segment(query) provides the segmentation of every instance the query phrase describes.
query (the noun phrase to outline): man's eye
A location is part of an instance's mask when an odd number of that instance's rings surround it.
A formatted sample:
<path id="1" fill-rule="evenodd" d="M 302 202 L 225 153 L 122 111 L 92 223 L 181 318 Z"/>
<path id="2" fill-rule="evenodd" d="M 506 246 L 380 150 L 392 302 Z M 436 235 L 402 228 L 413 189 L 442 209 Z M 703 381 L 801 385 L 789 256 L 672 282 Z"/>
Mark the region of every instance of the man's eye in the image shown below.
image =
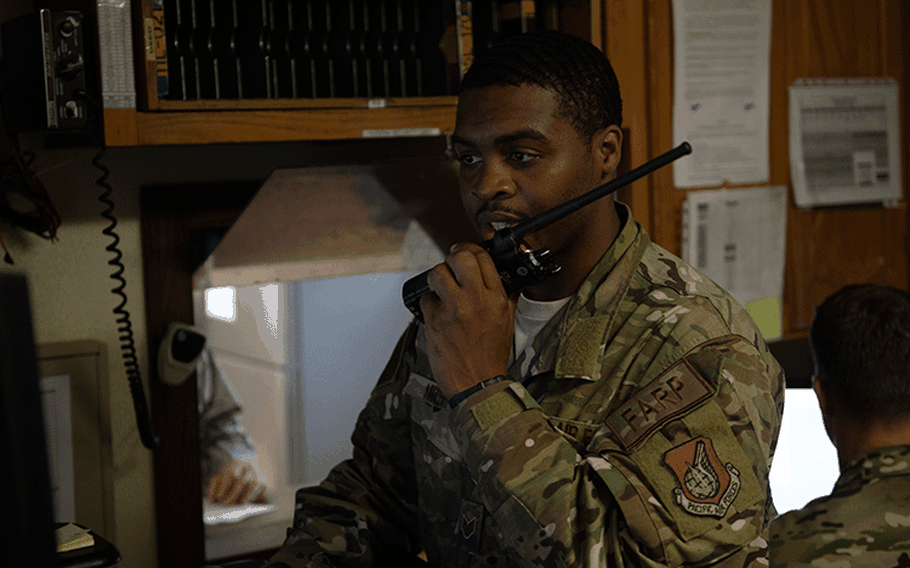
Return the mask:
<path id="1" fill-rule="evenodd" d="M 468 166 L 476 164 L 480 160 L 477 156 L 469 154 L 464 154 L 459 156 L 459 161 L 464 165 Z"/>
<path id="2" fill-rule="evenodd" d="M 520 163 L 527 163 L 531 161 L 536 157 L 532 154 L 524 152 L 512 152 L 512 159 Z"/>

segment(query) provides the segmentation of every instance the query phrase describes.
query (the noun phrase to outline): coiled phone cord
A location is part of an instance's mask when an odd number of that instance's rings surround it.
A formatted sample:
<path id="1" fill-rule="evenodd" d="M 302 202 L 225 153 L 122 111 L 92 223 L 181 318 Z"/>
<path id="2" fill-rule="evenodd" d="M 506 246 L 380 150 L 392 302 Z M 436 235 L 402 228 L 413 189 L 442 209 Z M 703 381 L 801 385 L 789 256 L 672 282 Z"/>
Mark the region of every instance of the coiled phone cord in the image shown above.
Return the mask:
<path id="1" fill-rule="evenodd" d="M 92 160 L 92 164 L 103 173 L 96 181 L 96 184 L 104 189 L 98 199 L 106 208 L 100 215 L 111 223 L 102 230 L 103 234 L 111 237 L 112 241 L 105 249 L 114 255 L 107 263 L 115 268 L 109 278 L 119 283 L 110 291 L 115 295 L 120 297 L 121 301 L 112 311 L 117 317 L 120 345 L 134 406 L 139 434 L 143 445 L 150 450 L 158 447 L 159 439 L 154 433 L 140 374 L 137 358 L 130 314 L 126 309 L 127 297 L 124 291 L 126 284 L 123 274 L 126 269 L 121 261 L 122 253 L 118 247 L 120 239 L 115 230 L 118 222 L 113 214 L 114 204 L 110 197 L 113 189 L 106 181 L 111 171 L 100 162 L 106 151 L 106 147 L 102 147 Z"/>

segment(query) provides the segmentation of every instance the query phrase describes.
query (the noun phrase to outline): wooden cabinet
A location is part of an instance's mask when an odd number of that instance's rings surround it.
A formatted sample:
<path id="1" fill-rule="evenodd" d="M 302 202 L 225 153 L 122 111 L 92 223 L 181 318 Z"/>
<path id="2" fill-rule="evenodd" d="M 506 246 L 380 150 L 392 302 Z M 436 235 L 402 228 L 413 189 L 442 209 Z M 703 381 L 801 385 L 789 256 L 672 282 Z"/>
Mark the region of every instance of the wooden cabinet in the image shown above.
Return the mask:
<path id="1" fill-rule="evenodd" d="M 508 32 L 512 19 L 533 27 L 562 29 L 599 42 L 599 3 L 586 0 L 509 1 L 496 3 L 407 0 L 332 2 L 320 0 L 227 0 L 213 3 L 194 0 L 133 0 L 137 109 L 104 109 L 104 135 L 108 146 L 354 139 L 370 136 L 438 134 L 453 130 L 459 70 L 481 46 Z M 456 11 L 471 5 L 471 17 Z M 291 52 L 300 54 L 301 61 L 289 59 Z M 383 29 L 394 39 L 382 39 Z M 396 26 L 408 29 L 396 35 Z M 165 95 L 160 87 L 170 82 Z M 376 52 L 385 44 L 384 55 Z"/>
<path id="2" fill-rule="evenodd" d="M 897 208 L 847 206 L 806 210 L 797 208 L 792 197 L 789 156 L 788 88 L 797 78 L 836 77 L 892 77 L 899 83 L 901 95 L 902 146 L 906 149 L 908 133 L 906 71 L 910 9 L 902 0 L 800 1 L 772 0 L 769 146 L 770 184 L 789 187 L 784 294 L 782 310 L 784 338 L 805 336 L 817 305 L 834 291 L 849 283 L 874 282 L 907 289 L 910 236 L 907 206 L 908 167 L 903 165 L 903 199 Z M 616 68 L 623 91 L 625 128 L 630 138 L 627 153 L 633 164 L 639 164 L 673 147 L 673 34 L 671 0 L 609 0 L 604 3 L 604 48 Z M 678 255 L 681 248 L 682 227 L 681 213 L 687 190 L 674 187 L 672 168 L 663 168 L 624 193 L 636 216 L 656 242 Z"/>

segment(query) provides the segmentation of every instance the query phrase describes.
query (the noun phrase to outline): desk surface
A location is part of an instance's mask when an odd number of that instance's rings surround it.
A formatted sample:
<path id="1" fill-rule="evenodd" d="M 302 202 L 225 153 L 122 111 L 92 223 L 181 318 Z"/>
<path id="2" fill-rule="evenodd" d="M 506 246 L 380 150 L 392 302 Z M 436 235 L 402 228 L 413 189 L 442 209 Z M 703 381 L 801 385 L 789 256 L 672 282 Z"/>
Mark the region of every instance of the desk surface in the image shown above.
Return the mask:
<path id="1" fill-rule="evenodd" d="M 236 557 L 255 552 L 280 548 L 293 521 L 293 514 L 281 514 L 275 512 L 246 519 L 238 523 L 231 523 L 205 526 L 206 561 L 211 562 L 226 558 Z"/>
<path id="2" fill-rule="evenodd" d="M 114 545 L 90 529 L 89 533 L 93 536 L 95 544 L 92 546 L 56 554 L 59 568 L 102 568 L 116 564 L 122 559 L 120 552 Z M 60 523 L 59 526 L 65 523 Z"/>

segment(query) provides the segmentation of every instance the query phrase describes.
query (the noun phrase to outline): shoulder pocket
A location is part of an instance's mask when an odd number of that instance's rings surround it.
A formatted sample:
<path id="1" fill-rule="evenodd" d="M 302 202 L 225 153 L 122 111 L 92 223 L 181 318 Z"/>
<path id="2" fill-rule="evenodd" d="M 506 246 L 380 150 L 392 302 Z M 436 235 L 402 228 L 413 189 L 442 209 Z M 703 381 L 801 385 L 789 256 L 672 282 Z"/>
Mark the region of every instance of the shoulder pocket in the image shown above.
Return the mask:
<path id="1" fill-rule="evenodd" d="M 648 471 L 652 486 L 658 499 L 669 511 L 678 528 L 679 535 L 685 541 L 711 534 L 707 541 L 717 545 L 748 543 L 760 534 L 764 522 L 766 494 L 753 471 L 752 465 L 728 424 L 726 416 L 712 401 L 681 418 L 689 435 L 677 437 L 672 444 L 663 434 L 654 436 L 633 453 L 633 460 L 638 462 L 643 471 Z"/>

